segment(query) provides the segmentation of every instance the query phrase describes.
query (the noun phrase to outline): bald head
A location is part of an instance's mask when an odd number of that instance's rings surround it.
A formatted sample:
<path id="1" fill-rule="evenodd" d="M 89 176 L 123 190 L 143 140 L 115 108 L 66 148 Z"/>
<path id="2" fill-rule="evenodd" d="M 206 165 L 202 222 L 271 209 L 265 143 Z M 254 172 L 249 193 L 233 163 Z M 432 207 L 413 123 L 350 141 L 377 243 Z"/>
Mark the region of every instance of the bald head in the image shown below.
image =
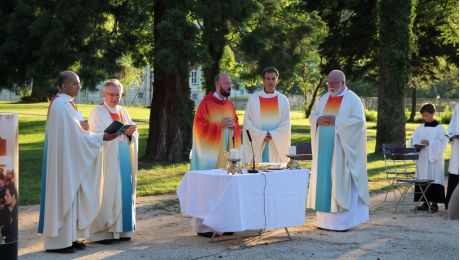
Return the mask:
<path id="1" fill-rule="evenodd" d="M 63 84 L 67 83 L 72 80 L 79 77 L 78 76 L 76 73 L 75 73 L 71 71 L 61 71 L 58 77 L 58 85 L 60 89 L 62 88 Z"/>
<path id="2" fill-rule="evenodd" d="M 328 90 L 331 96 L 335 96 L 339 94 L 344 88 L 345 86 L 345 75 L 342 71 L 338 70 L 334 70 L 329 73 L 327 80 Z"/>
<path id="3" fill-rule="evenodd" d="M 81 87 L 80 82 L 79 76 L 75 73 L 71 71 L 64 71 L 60 73 L 58 78 L 59 92 L 62 93 L 66 94 L 72 97 L 76 97 Z"/>
<path id="4" fill-rule="evenodd" d="M 333 70 L 329 73 L 328 78 L 328 82 L 329 80 L 338 81 L 343 81 L 345 84 L 345 75 L 342 71 L 338 70 Z"/>

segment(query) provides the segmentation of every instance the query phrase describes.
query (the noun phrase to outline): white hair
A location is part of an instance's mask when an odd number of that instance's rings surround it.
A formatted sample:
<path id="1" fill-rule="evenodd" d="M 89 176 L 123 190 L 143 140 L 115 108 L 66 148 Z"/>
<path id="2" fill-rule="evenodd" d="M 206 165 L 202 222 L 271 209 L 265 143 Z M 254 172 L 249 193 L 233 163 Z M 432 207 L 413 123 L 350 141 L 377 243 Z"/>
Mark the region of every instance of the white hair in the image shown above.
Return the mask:
<path id="1" fill-rule="evenodd" d="M 117 87 L 119 89 L 120 93 L 120 96 L 123 92 L 123 87 L 121 83 L 118 79 L 109 79 L 104 82 L 103 92 L 105 92 L 106 88 L 111 87 Z"/>

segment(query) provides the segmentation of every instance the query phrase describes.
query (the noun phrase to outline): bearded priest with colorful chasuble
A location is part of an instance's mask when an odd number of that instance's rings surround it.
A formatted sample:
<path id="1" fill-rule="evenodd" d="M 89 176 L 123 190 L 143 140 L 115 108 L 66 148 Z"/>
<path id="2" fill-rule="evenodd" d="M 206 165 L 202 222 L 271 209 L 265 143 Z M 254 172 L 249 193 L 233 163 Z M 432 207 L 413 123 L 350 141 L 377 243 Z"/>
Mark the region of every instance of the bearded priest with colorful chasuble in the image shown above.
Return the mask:
<path id="1" fill-rule="evenodd" d="M 225 153 L 234 148 L 239 149 L 241 142 L 241 129 L 239 125 L 234 105 L 229 99 L 231 93 L 232 81 L 229 75 L 221 73 L 216 76 L 214 80 L 216 91 L 205 96 L 201 102 L 196 112 L 193 127 L 193 142 L 191 158 L 191 170 L 204 170 L 222 168 L 226 167 L 227 159 Z M 201 236 L 208 237 L 212 237 L 214 231 L 203 224 L 203 219 L 193 218 L 192 223 L 193 230 Z"/>

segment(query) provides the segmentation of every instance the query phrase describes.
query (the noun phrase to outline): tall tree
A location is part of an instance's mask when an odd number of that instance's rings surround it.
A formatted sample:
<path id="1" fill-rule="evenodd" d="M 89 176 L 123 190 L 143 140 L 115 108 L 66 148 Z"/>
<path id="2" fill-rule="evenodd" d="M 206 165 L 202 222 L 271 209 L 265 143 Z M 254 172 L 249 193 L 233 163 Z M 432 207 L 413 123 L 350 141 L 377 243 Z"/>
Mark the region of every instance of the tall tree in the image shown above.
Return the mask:
<path id="1" fill-rule="evenodd" d="M 423 0 L 419 0 L 417 6 L 413 29 L 415 42 L 412 53 L 411 66 L 411 83 L 410 87 L 411 103 L 411 112 L 409 121 L 414 121 L 417 110 L 416 104 L 417 90 L 421 85 L 440 80 L 451 73 L 448 70 L 451 66 L 443 66 L 444 62 L 454 64 L 458 69 L 458 1 L 452 0 L 441 1 Z M 439 68 L 448 68 L 445 71 Z"/>
<path id="2" fill-rule="evenodd" d="M 155 74 L 154 91 L 150 113 L 149 134 L 147 146 L 143 159 L 161 162 L 179 162 L 187 159 L 190 150 L 194 110 L 194 105 L 190 97 L 190 90 L 188 81 L 189 67 L 195 62 L 198 55 L 196 45 L 197 27 L 187 19 L 190 8 L 188 1 L 174 0 L 155 0 L 154 5 L 154 40 L 153 63 Z"/>
<path id="3" fill-rule="evenodd" d="M 328 31 L 327 35 L 320 45 L 320 55 L 324 58 L 324 62 L 321 66 L 323 75 L 327 75 L 332 69 L 340 69 L 346 74 L 347 80 L 354 80 L 363 79 L 367 81 L 376 81 L 376 61 L 378 46 L 377 37 L 376 8 L 377 0 L 365 0 L 359 1 L 353 0 L 335 1 L 321 0 L 319 1 L 303 1 L 303 7 L 309 11 L 317 11 L 322 20 L 326 23 Z"/>
<path id="4" fill-rule="evenodd" d="M 196 20 L 200 24 L 201 38 L 201 43 L 206 50 L 206 54 L 203 58 L 202 63 L 202 68 L 204 75 L 204 86 L 207 91 L 213 91 L 214 87 L 213 79 L 221 71 L 220 62 L 223 56 L 225 46 L 229 43 L 227 38 L 233 28 L 245 23 L 252 15 L 260 9 L 260 5 L 254 0 L 200 0 L 194 2 L 194 12 Z"/>
<path id="5" fill-rule="evenodd" d="M 129 37 L 134 34 L 138 35 L 148 21 L 145 15 L 145 0 L 109 1 L 98 1 L 94 0 L 78 1 L 17 0 L 4 2 L 0 22 L 0 77 L 1 87 L 8 87 L 33 84 L 31 101 L 43 101 L 57 91 L 55 79 L 59 71 L 70 69 L 77 71 L 81 77 L 84 87 L 94 88 L 97 82 L 120 70 L 117 60 L 127 52 L 133 49 L 139 37 Z M 130 23 L 138 26 L 130 32 L 123 28 Z M 135 12 L 140 10 L 144 12 Z"/>
<path id="6" fill-rule="evenodd" d="M 379 89 L 378 103 L 377 136 L 375 152 L 379 152 L 383 143 L 398 142 L 405 143 L 405 126 L 406 122 L 404 110 L 405 100 L 405 92 L 408 84 L 410 73 L 411 45 L 413 42 L 413 38 L 412 29 L 416 5 L 416 0 L 410 0 L 405 1 L 395 0 L 383 0 L 378 2 L 379 61 L 380 84 Z"/>
<path id="7" fill-rule="evenodd" d="M 237 47 L 241 54 L 244 60 L 244 73 L 242 73 L 242 77 L 250 87 L 255 88 L 260 81 L 260 74 L 264 67 L 271 66 L 275 66 L 280 72 L 280 78 L 283 83 L 280 83 L 279 87 L 285 90 L 289 90 L 289 86 L 295 79 L 297 73 L 302 70 L 302 66 L 309 60 L 311 53 L 315 52 L 325 33 L 326 26 L 315 12 L 307 12 L 300 6 L 300 1 L 295 0 L 273 1 L 267 0 L 263 2 L 263 11 L 250 21 L 246 28 L 241 28 L 239 33 L 240 41 Z"/>

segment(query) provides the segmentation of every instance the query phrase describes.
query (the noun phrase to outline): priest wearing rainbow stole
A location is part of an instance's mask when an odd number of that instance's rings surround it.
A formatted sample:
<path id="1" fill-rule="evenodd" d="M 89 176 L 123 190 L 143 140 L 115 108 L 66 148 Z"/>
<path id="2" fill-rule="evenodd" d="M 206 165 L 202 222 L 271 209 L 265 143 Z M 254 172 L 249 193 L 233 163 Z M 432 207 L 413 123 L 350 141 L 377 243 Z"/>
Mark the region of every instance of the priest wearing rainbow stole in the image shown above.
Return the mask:
<path id="1" fill-rule="evenodd" d="M 333 70 L 328 76 L 328 93 L 322 96 L 317 105 L 314 113 L 310 116 L 311 136 L 313 159 L 307 207 L 316 211 L 316 226 L 323 229 L 339 231 L 345 231 L 369 220 L 369 198 L 367 174 L 366 133 L 366 125 L 363 105 L 359 97 L 345 85 L 345 75 L 340 70 Z"/>
<path id="2" fill-rule="evenodd" d="M 103 95 L 104 102 L 92 109 L 89 119 L 89 127 L 91 132 L 101 133 L 116 120 L 121 122 L 126 125 L 131 125 L 125 132 L 112 142 L 104 142 L 100 152 L 101 158 L 100 168 L 97 170 L 102 172 L 102 176 L 103 180 L 102 187 L 101 209 L 91 226 L 91 231 L 90 240 L 97 241 L 102 244 L 112 244 L 114 240 L 121 241 L 125 241 L 130 240 L 136 226 L 135 215 L 136 183 L 138 156 L 138 134 L 136 126 L 127 112 L 119 103 L 123 90 L 122 84 L 116 79 L 112 79 L 104 82 Z"/>
<path id="3" fill-rule="evenodd" d="M 278 70 L 274 67 L 266 67 L 262 73 L 264 89 L 251 95 L 246 106 L 243 134 L 244 155 L 243 160 L 244 163 L 251 162 L 253 158 L 252 149 L 246 131 L 249 132 L 252 138 L 255 162 L 278 162 L 285 163 L 290 160 L 285 156 L 288 152 L 291 141 L 290 106 L 287 97 L 276 90 L 279 76 Z"/>
<path id="4" fill-rule="evenodd" d="M 77 109 L 73 101 L 80 89 L 80 81 L 78 75 L 70 71 L 65 71 L 60 73 L 58 80 L 59 92 L 50 105 L 47 117 L 43 155 L 40 214 L 38 232 L 44 234 L 44 246 L 47 252 L 60 253 L 72 253 L 76 250 L 85 249 L 86 245 L 76 238 L 88 238 L 90 224 L 96 216 L 100 208 L 99 194 L 100 176 L 97 171 L 99 161 L 98 157 L 99 151 L 104 141 L 109 141 L 115 139 L 119 134 L 92 133 L 87 131 L 89 127 L 87 122 L 83 120 L 81 113 Z"/>
<path id="5" fill-rule="evenodd" d="M 220 73 L 216 76 L 214 81 L 215 87 L 215 92 L 211 93 L 204 97 L 197 109 L 193 125 L 193 142 L 191 160 L 191 170 L 204 170 L 220 168 L 224 168 L 226 164 L 225 152 L 229 152 L 231 148 L 239 149 L 241 142 L 241 131 L 235 109 L 233 104 L 228 98 L 231 93 L 232 82 L 229 75 Z M 201 236 L 207 237 L 211 237 L 214 231 L 202 224 L 203 219 L 194 218 L 192 221 L 193 230 Z"/>

